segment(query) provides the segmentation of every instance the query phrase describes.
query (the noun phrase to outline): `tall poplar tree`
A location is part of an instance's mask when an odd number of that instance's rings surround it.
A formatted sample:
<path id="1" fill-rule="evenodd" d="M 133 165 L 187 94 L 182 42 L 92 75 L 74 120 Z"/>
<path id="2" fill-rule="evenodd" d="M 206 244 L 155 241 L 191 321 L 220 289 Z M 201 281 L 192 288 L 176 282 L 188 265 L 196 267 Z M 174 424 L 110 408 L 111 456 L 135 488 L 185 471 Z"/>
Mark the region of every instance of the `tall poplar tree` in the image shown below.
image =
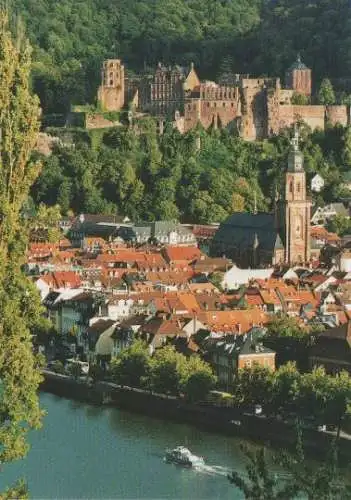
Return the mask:
<path id="1" fill-rule="evenodd" d="M 4 10 L 0 10 L 0 464 L 24 457 L 28 448 L 26 437 L 27 430 L 40 426 L 42 413 L 39 406 L 37 391 L 40 381 L 39 362 L 33 352 L 30 331 L 38 320 L 41 313 L 39 298 L 32 284 L 23 274 L 21 269 L 24 259 L 28 229 L 21 215 L 21 209 L 28 196 L 29 190 L 39 173 L 40 164 L 31 162 L 30 155 L 36 143 L 39 126 L 40 107 L 38 99 L 31 94 L 30 85 L 31 50 L 27 40 L 23 36 L 19 27 L 17 36 L 13 37 L 10 32 L 8 15 Z M 12 496 L 22 496 L 22 489 L 15 491 L 8 490 L 1 498 L 8 498 Z"/>

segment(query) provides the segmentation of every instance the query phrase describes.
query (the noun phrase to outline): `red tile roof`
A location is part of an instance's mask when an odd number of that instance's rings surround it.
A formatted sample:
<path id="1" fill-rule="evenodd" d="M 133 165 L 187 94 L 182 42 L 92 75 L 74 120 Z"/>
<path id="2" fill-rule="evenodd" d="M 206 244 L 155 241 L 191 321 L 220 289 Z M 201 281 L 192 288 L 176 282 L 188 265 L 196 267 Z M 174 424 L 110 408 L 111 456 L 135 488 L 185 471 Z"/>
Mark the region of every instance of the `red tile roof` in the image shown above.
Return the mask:
<path id="1" fill-rule="evenodd" d="M 165 248 L 165 253 L 166 259 L 170 262 L 182 262 L 184 261 L 190 263 L 201 257 L 201 251 L 195 246 L 169 246 Z"/>

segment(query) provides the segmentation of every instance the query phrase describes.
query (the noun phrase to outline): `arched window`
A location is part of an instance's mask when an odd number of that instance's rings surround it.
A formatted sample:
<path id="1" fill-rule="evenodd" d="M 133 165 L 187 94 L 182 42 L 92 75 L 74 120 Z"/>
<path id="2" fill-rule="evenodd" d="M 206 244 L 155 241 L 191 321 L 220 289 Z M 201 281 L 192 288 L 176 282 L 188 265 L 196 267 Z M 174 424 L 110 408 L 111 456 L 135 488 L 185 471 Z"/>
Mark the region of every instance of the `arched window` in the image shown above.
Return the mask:
<path id="1" fill-rule="evenodd" d="M 290 181 L 289 188 L 289 192 L 292 193 L 293 191 L 293 183 L 294 182 Z"/>

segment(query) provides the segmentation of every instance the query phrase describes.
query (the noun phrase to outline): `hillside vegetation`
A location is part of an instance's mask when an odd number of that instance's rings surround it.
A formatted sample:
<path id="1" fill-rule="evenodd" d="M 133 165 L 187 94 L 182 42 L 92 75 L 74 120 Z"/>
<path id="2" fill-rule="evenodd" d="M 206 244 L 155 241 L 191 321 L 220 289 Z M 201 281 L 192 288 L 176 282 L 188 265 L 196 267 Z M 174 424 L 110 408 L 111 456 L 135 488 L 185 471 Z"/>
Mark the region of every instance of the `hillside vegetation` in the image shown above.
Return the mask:
<path id="1" fill-rule="evenodd" d="M 101 146 L 92 147 L 84 142 L 76 142 L 76 146 L 59 146 L 45 162 L 41 175 L 31 192 L 35 203 L 60 204 L 62 211 L 101 213 L 105 212 L 126 214 L 134 220 L 177 219 L 187 222 L 219 222 L 235 211 L 254 211 L 256 198 L 258 211 L 271 208 L 286 168 L 291 130 L 261 143 L 246 142 L 224 130 L 194 130 L 182 136 L 169 125 L 162 136 L 157 135 L 155 122 L 149 118 L 139 122 L 138 132 L 122 127 L 108 130 L 103 137 Z M 308 180 L 318 171 L 326 181 L 325 189 L 318 195 L 318 204 L 337 199 L 341 196 L 350 197 L 350 192 L 342 186 L 342 173 L 351 168 L 351 130 L 338 127 L 312 133 L 307 127 L 303 127 L 301 145 L 304 155 Z"/>
<path id="2" fill-rule="evenodd" d="M 33 85 L 41 100 L 44 111 L 61 113 L 67 110 L 72 102 L 77 103 L 91 102 L 94 98 L 100 75 L 101 60 L 108 57 L 121 57 L 131 71 L 139 71 L 154 65 L 159 61 L 184 63 L 195 61 L 201 77 L 216 78 L 222 71 L 248 72 L 255 74 L 282 75 L 299 51 L 307 64 L 312 67 L 317 82 L 327 74 L 332 78 L 340 78 L 351 74 L 351 9 L 349 0 L 253 0 L 113 0 L 12 0 L 12 7 L 23 19 L 34 48 Z"/>

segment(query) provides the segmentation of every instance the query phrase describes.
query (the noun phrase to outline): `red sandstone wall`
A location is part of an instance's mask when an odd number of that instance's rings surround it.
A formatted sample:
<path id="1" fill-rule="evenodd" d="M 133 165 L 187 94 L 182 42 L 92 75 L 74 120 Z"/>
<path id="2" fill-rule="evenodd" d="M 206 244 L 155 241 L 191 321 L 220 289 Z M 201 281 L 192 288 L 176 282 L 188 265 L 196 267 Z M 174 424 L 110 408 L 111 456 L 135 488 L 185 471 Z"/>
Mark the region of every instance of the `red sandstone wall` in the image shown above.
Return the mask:
<path id="1" fill-rule="evenodd" d="M 225 127 L 235 119 L 240 114 L 239 103 L 234 101 L 214 100 L 197 100 L 195 99 L 191 101 L 186 101 L 184 111 L 185 132 L 197 125 L 199 119 L 204 128 L 209 128 L 214 121 L 219 127 Z"/>
<path id="2" fill-rule="evenodd" d="M 290 126 L 298 120 L 302 120 L 308 124 L 313 130 L 317 128 L 324 129 L 325 123 L 325 107 L 320 105 L 301 106 L 295 105 L 280 105 L 279 108 L 279 128 L 281 129 Z"/>
<path id="3" fill-rule="evenodd" d="M 349 107 L 345 105 L 340 105 L 338 106 L 327 106 L 326 109 L 326 119 L 333 125 L 340 124 L 344 126 L 350 125 Z"/>

